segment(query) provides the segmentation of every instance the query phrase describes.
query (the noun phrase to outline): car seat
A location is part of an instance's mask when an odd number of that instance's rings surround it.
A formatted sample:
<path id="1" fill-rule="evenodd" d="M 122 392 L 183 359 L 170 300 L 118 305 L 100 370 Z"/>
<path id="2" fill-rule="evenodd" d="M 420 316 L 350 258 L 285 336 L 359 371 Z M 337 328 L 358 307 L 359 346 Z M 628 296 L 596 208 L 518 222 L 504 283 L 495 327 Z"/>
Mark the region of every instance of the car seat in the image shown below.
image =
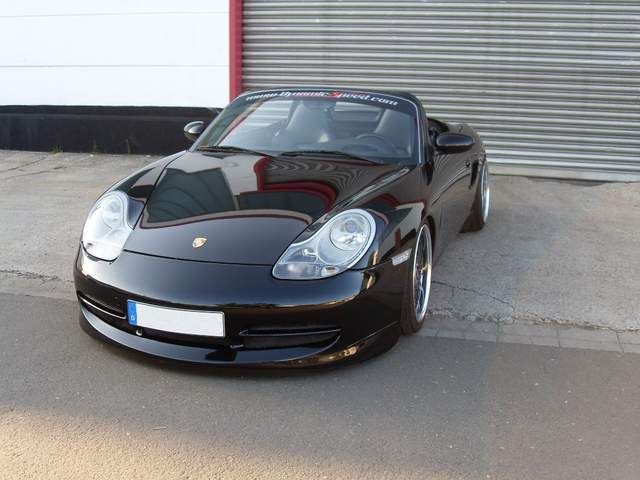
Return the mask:
<path id="1" fill-rule="evenodd" d="M 326 142 L 332 139 L 326 114 L 323 109 L 309 109 L 305 103 L 300 103 L 292 115 L 287 125 L 281 130 L 274 135 L 273 145 L 283 149 L 291 148 L 302 145 L 311 145 Z"/>
<path id="2" fill-rule="evenodd" d="M 414 135 L 415 125 L 411 116 L 394 110 L 387 109 L 383 114 L 374 132 L 375 133 L 382 136 L 392 143 L 396 148 L 407 154 L 411 152 Z"/>

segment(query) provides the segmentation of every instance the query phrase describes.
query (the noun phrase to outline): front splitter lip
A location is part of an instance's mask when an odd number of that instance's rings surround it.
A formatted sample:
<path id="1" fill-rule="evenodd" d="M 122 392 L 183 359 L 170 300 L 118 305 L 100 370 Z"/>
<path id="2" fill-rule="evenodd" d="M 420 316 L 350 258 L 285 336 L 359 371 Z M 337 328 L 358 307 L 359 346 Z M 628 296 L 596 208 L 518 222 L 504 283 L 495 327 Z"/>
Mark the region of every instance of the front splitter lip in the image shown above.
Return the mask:
<path id="1" fill-rule="evenodd" d="M 358 341 L 345 347 L 338 346 L 342 343 L 340 337 L 330 344 L 320 347 L 303 347 L 257 350 L 233 350 L 180 345 L 137 336 L 118 329 L 100 319 L 80 304 L 80 319 L 83 329 L 113 344 L 153 357 L 187 364 L 219 366 L 254 367 L 312 367 L 340 363 L 355 359 L 368 352 L 379 339 L 386 334 L 392 335 L 388 347 L 394 345 L 396 337 L 392 332 L 398 324 L 393 324 Z"/>

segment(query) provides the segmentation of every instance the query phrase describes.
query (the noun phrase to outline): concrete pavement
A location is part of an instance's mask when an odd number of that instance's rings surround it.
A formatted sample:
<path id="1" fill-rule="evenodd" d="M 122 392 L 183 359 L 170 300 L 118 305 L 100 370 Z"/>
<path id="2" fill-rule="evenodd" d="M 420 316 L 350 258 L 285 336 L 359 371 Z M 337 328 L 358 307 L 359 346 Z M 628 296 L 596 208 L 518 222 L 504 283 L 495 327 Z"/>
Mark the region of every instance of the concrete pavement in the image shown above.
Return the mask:
<path id="1" fill-rule="evenodd" d="M 431 305 L 438 313 L 506 323 L 546 323 L 626 330 L 640 330 L 640 184 L 585 184 L 513 177 L 493 177 L 491 217 L 487 228 L 478 233 L 462 235 L 453 243 L 436 268 L 434 278 L 437 287 Z"/>
<path id="2" fill-rule="evenodd" d="M 0 151 L 0 257 L 0 272 L 10 276 L 38 279 L 60 284 L 50 287 L 64 294 L 73 293 L 69 283 L 72 278 L 72 264 L 84 221 L 96 197 L 117 180 L 156 159 L 148 156 L 131 156 Z M 6 285 L 8 277 L 1 283 Z"/>

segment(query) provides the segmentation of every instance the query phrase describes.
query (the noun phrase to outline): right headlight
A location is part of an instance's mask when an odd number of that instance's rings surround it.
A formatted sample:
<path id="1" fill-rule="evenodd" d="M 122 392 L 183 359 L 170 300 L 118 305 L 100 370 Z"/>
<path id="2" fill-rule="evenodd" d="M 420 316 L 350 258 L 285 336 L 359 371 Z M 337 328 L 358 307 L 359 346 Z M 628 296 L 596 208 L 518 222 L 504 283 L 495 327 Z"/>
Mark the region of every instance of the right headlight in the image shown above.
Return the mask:
<path id="1" fill-rule="evenodd" d="M 81 240 L 84 248 L 90 255 L 103 260 L 111 261 L 116 259 L 122 251 L 124 245 L 132 230 L 127 221 L 128 199 L 127 195 L 119 191 L 114 191 L 106 194 L 98 200 L 92 209 L 85 223 Z"/>
<path id="2" fill-rule="evenodd" d="M 367 211 L 359 209 L 353 209 L 340 213 L 331 219 L 309 238 L 303 241 L 291 244 L 278 260 L 273 269 L 273 274 L 276 278 L 294 280 L 307 280 L 330 277 L 338 274 L 351 267 L 361 259 L 370 246 L 375 235 L 375 220 Z"/>

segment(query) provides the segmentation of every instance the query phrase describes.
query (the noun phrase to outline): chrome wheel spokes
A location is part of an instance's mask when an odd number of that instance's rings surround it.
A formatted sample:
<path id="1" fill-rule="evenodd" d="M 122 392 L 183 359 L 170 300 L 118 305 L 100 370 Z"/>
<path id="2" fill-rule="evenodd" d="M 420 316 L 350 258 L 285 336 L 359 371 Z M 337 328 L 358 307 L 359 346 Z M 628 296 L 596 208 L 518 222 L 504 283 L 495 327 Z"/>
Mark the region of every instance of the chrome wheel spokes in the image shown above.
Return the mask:
<path id="1" fill-rule="evenodd" d="M 415 249 L 413 271 L 414 293 L 416 318 L 418 322 L 422 322 L 426 314 L 430 292 L 432 264 L 431 241 L 430 234 L 427 226 L 423 226 L 420 231 L 417 240 Z"/>
<path id="2" fill-rule="evenodd" d="M 482 217 L 484 222 L 486 222 L 489 213 L 490 203 L 490 196 L 489 177 L 487 164 L 485 163 L 482 173 L 481 182 L 482 208 Z"/>

